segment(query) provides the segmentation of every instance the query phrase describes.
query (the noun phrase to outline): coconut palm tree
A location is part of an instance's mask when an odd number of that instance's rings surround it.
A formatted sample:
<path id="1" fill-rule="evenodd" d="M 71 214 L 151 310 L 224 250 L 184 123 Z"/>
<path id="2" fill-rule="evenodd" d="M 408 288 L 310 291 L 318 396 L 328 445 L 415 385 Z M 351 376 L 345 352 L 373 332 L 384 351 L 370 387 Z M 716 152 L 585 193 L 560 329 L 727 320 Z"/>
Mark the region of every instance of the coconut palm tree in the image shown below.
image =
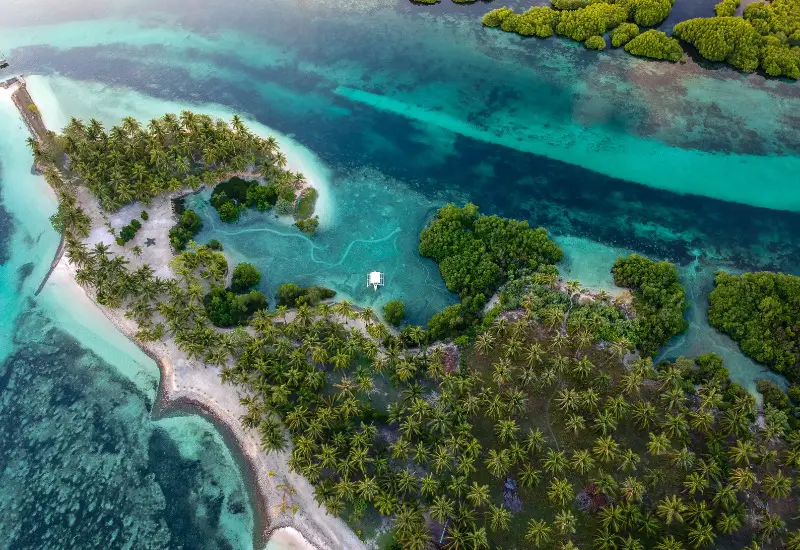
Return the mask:
<path id="1" fill-rule="evenodd" d="M 624 516 L 621 507 L 618 506 L 612 503 L 602 508 L 598 515 L 600 522 L 604 529 L 614 531 L 612 532 L 617 533 L 622 529 L 624 522 Z"/>
<path id="2" fill-rule="evenodd" d="M 787 550 L 800 550 L 800 530 L 798 530 L 789 534 L 787 542 Z"/>
<path id="3" fill-rule="evenodd" d="M 556 451 L 551 448 L 548 452 L 543 464 L 544 469 L 551 475 L 560 474 L 566 469 L 568 462 L 564 451 Z"/>
<path id="4" fill-rule="evenodd" d="M 446 522 L 447 519 L 452 516 L 455 510 L 455 503 L 444 494 L 440 494 L 435 497 L 429 509 L 431 516 L 436 520 L 442 523 Z"/>
<path id="5" fill-rule="evenodd" d="M 749 440 L 737 440 L 734 446 L 730 448 L 728 452 L 729 456 L 734 463 L 735 464 L 741 466 L 750 464 L 750 460 L 755 456 L 755 447 L 753 442 Z"/>
<path id="6" fill-rule="evenodd" d="M 704 476 L 697 472 L 691 472 L 682 483 L 691 496 L 698 492 L 702 495 L 708 486 L 708 479 Z"/>
<path id="7" fill-rule="evenodd" d="M 610 462 L 617 454 L 619 447 L 618 443 L 610 436 L 605 436 L 597 439 L 593 448 L 593 453 L 601 462 L 606 463 Z"/>
<path id="8" fill-rule="evenodd" d="M 489 485 L 479 485 L 477 482 L 473 481 L 466 496 L 467 500 L 475 507 L 480 507 L 487 503 L 489 499 Z"/>
<path id="9" fill-rule="evenodd" d="M 556 531 L 563 535 L 567 535 L 575 533 L 576 529 L 577 518 L 575 516 L 569 509 L 564 509 L 557 513 L 553 521 L 553 525 Z"/>
<path id="10" fill-rule="evenodd" d="M 579 432 L 585 429 L 586 425 L 584 417 L 580 415 L 576 414 L 572 414 L 567 417 L 567 419 L 565 423 L 565 427 L 573 432 L 576 437 Z"/>
<path id="11" fill-rule="evenodd" d="M 751 488 L 756 479 L 756 474 L 747 468 L 736 468 L 730 472 L 730 481 L 738 490 L 743 490 Z"/>
<path id="12" fill-rule="evenodd" d="M 707 523 L 696 523 L 689 527 L 687 536 L 690 544 L 693 548 L 698 549 L 709 545 L 713 543 L 716 537 L 716 536 L 711 525 Z"/>
<path id="13" fill-rule="evenodd" d="M 526 349 L 525 354 L 525 361 L 528 366 L 534 366 L 538 364 L 541 360 L 544 355 L 544 351 L 540 344 L 534 343 L 529 345 Z"/>
<path id="14" fill-rule="evenodd" d="M 573 487 L 566 478 L 554 478 L 549 485 L 547 495 L 549 501 L 556 505 L 564 506 L 573 499 L 575 495 Z"/>
<path id="15" fill-rule="evenodd" d="M 684 545 L 673 536 L 669 535 L 661 539 L 658 544 L 657 543 L 654 550 L 685 550 Z"/>
<path id="16" fill-rule="evenodd" d="M 533 469 L 529 464 L 524 464 L 519 475 L 520 479 L 520 483 L 525 487 L 531 488 L 537 485 L 541 480 L 541 471 Z"/>
<path id="17" fill-rule="evenodd" d="M 785 476 L 781 470 L 778 470 L 775 475 L 768 474 L 764 476 L 762 483 L 765 491 L 770 498 L 777 500 L 785 498 L 790 494 L 792 486 L 792 479 Z"/>
<path id="18" fill-rule="evenodd" d="M 551 527 L 544 520 L 530 520 L 527 526 L 527 530 L 525 535 L 525 539 L 536 547 L 541 547 L 549 542 L 550 538 Z"/>
<path id="19" fill-rule="evenodd" d="M 765 511 L 759 523 L 759 532 L 764 540 L 768 541 L 785 530 L 786 525 L 782 518 L 777 514 L 771 514 Z"/>
<path id="20" fill-rule="evenodd" d="M 492 504 L 489 504 L 489 509 L 487 513 L 490 527 L 493 532 L 497 532 L 506 531 L 510 524 L 512 517 L 511 512 L 501 504 L 499 507 Z"/>
<path id="21" fill-rule="evenodd" d="M 667 452 L 670 447 L 670 442 L 666 435 L 662 433 L 657 435 L 651 432 L 649 434 L 649 440 L 647 444 L 648 453 L 654 456 L 659 456 Z"/>
<path id="22" fill-rule="evenodd" d="M 495 338 L 490 332 L 485 332 L 477 336 L 475 343 L 475 347 L 481 354 L 486 355 L 492 350 L 494 346 Z"/>
<path id="23" fill-rule="evenodd" d="M 736 505 L 737 501 L 736 491 L 732 485 L 720 485 L 714 495 L 712 500 L 713 504 L 726 510 L 730 510 Z"/>
<path id="24" fill-rule="evenodd" d="M 662 499 L 657 505 L 656 510 L 656 514 L 663 520 L 665 524 L 670 525 L 674 520 L 681 524 L 683 521 L 683 514 L 686 509 L 686 507 L 681 498 L 673 494 Z"/>
<path id="25" fill-rule="evenodd" d="M 737 514 L 729 514 L 725 512 L 722 512 L 716 522 L 716 527 L 719 532 L 724 535 L 729 535 L 739 530 L 742 526 L 742 522 L 740 518 Z"/>
<path id="26" fill-rule="evenodd" d="M 496 449 L 490 449 L 485 463 L 489 473 L 495 477 L 500 478 L 504 477 L 508 472 L 511 466 L 509 454 L 506 448 L 498 452 Z"/>

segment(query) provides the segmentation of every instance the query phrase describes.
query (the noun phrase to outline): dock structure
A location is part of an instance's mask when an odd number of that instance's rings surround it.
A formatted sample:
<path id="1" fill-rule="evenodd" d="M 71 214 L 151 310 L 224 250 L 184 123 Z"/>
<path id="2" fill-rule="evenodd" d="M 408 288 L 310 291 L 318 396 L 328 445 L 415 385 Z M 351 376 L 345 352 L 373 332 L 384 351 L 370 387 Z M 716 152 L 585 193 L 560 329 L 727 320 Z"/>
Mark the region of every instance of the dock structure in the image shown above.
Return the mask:
<path id="1" fill-rule="evenodd" d="M 13 77 L 4 81 L 0 82 L 0 88 L 4 89 L 8 89 L 17 84 L 21 82 L 24 82 L 21 77 Z"/>

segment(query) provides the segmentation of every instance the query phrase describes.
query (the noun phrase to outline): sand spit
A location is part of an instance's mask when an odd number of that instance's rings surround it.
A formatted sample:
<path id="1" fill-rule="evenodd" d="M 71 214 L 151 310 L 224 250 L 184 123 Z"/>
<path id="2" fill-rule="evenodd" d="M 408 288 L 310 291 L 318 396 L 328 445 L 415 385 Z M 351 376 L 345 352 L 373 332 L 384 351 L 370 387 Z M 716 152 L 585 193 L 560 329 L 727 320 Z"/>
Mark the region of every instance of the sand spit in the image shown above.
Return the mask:
<path id="1" fill-rule="evenodd" d="M 220 369 L 188 358 L 171 339 L 157 342 L 141 342 L 136 339 L 137 326 L 135 322 L 125 317 L 122 310 L 108 308 L 97 303 L 92 292 L 84 289 L 75 282 L 76 270 L 66 256 L 62 256 L 53 270 L 52 284 L 58 284 L 60 292 L 76 293 L 76 306 L 88 300 L 103 313 L 113 325 L 159 364 L 161 372 L 159 407 L 166 409 L 187 403 L 202 409 L 217 421 L 224 424 L 236 440 L 240 450 L 251 466 L 255 483 L 255 491 L 260 501 L 256 507 L 263 515 L 261 522 L 263 530 L 259 539 L 264 540 L 272 531 L 281 530 L 281 542 L 295 536 L 291 548 L 324 549 L 351 549 L 364 548 L 363 544 L 342 520 L 329 515 L 313 500 L 313 489 L 306 479 L 291 471 L 288 466 L 289 452 L 266 454 L 261 449 L 259 435 L 255 430 L 243 428 L 239 419 L 246 411 L 239 401 L 246 394 L 242 389 L 222 384 L 219 374 Z M 156 242 L 166 243 L 167 221 L 171 219 L 171 207 L 169 197 L 162 197 L 147 209 L 151 216 L 136 239 L 143 239 L 155 233 L 161 233 Z M 129 257 L 132 267 L 146 262 L 156 266 L 156 271 L 163 275 L 171 255 L 168 245 L 146 248 L 141 257 Z M 94 204 L 83 204 L 94 220 L 94 229 L 87 242 L 90 246 L 97 242 L 113 242 L 102 218 L 98 219 L 99 208 Z M 292 505 L 299 507 L 297 513 L 291 514 Z M 112 251 L 118 252 L 116 244 L 111 244 Z M 141 204 L 132 207 L 141 210 Z"/>
<path id="2" fill-rule="evenodd" d="M 311 485 L 305 478 L 291 471 L 288 465 L 289 452 L 266 454 L 261 449 L 259 434 L 255 430 L 243 428 L 239 419 L 247 411 L 240 401 L 246 391 L 221 383 L 220 369 L 188 358 L 171 339 L 155 342 L 141 342 L 136 338 L 137 324 L 124 316 L 125 311 L 99 305 L 92 291 L 79 286 L 75 280 L 76 270 L 60 247 L 51 269 L 40 288 L 55 284 L 57 292 L 69 294 L 72 306 L 76 309 L 95 307 L 123 334 L 159 365 L 161 375 L 158 407 L 166 411 L 187 404 L 197 407 L 227 428 L 250 466 L 255 487 L 251 487 L 258 500 L 255 506 L 258 532 L 253 534 L 259 546 L 269 539 L 268 548 L 275 550 L 303 549 L 318 550 L 360 549 L 366 547 L 340 518 L 331 516 L 315 502 Z M 110 215 L 101 212 L 98 201 L 83 186 L 75 193 L 83 209 L 92 218 L 92 230 L 85 242 L 89 248 L 100 242 L 108 244 L 112 253 L 124 256 L 132 269 L 148 263 L 159 277 L 172 277 L 169 263 L 173 256 L 169 244 L 168 232 L 174 222 L 171 200 L 190 191 L 184 191 L 163 195 L 147 206 L 136 202 Z M 143 209 L 150 215 L 134 240 L 124 248 L 117 245 L 110 229 L 118 229 L 133 218 L 138 218 Z M 132 248 L 141 246 L 141 254 L 132 254 Z M 155 244 L 147 245 L 147 239 L 155 239 Z M 24 120 L 27 113 L 19 108 Z M 297 171 L 303 171 L 303 166 L 297 165 Z M 303 173 L 316 172 L 313 168 Z"/>

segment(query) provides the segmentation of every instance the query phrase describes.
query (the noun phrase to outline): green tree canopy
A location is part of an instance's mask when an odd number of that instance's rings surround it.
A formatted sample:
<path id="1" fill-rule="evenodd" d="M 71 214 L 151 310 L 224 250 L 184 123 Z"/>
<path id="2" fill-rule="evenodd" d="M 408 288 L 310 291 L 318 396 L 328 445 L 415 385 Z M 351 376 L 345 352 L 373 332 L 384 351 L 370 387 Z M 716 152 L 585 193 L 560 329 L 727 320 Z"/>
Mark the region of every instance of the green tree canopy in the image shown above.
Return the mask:
<path id="1" fill-rule="evenodd" d="M 800 382 L 800 277 L 778 273 L 765 272 L 747 273 L 738 276 L 719 271 L 715 279 L 715 287 L 709 297 L 709 321 L 713 326 L 729 335 L 738 342 L 745 354 L 781 373 L 794 382 Z"/>
<path id="2" fill-rule="evenodd" d="M 685 331 L 688 325 L 683 313 L 687 307 L 684 286 L 679 282 L 675 265 L 665 261 L 657 262 L 636 254 L 624 258 L 619 258 L 612 268 L 615 284 L 632 289 L 634 298 L 633 305 L 637 315 L 637 326 L 635 332 L 638 346 L 644 354 L 653 354 L 672 337 Z"/>

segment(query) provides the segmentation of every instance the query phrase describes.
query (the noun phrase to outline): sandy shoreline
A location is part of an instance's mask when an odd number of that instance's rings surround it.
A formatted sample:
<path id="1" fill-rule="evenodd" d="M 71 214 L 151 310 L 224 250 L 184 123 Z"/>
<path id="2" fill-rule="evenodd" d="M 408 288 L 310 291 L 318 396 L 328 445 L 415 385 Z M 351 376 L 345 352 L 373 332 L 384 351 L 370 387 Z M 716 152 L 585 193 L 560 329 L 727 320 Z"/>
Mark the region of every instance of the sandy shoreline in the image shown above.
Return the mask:
<path id="1" fill-rule="evenodd" d="M 235 440 L 241 453 L 251 467 L 251 474 L 256 486 L 253 490 L 259 501 L 255 506 L 256 522 L 255 544 L 262 545 L 271 533 L 281 529 L 281 541 L 292 541 L 288 548 L 309 549 L 365 548 L 363 544 L 342 520 L 329 515 L 313 500 L 313 489 L 307 480 L 290 470 L 287 463 L 289 452 L 266 454 L 261 450 L 259 436 L 255 430 L 243 428 L 239 419 L 246 411 L 238 400 L 245 394 L 241 389 L 221 384 L 218 369 L 188 358 L 171 340 L 155 342 L 141 342 L 136 339 L 136 323 L 124 317 L 124 313 L 98 304 L 92 295 L 75 282 L 75 269 L 63 255 L 54 268 L 50 284 L 57 284 L 59 292 L 68 292 L 75 297 L 76 305 L 88 300 L 122 333 L 158 364 L 161 373 L 157 407 L 167 411 L 186 405 L 200 409 L 218 423 L 222 424 Z M 291 510 L 281 511 L 281 502 L 301 507 L 293 516 Z"/>
<path id="2" fill-rule="evenodd" d="M 76 270 L 59 246 L 51 268 L 38 290 L 55 285 L 57 292 L 68 294 L 71 307 L 76 311 L 82 308 L 95 307 L 123 334 L 159 365 L 160 377 L 156 411 L 184 410 L 188 407 L 197 409 L 233 438 L 243 458 L 249 466 L 254 509 L 254 547 L 262 547 L 266 543 L 271 550 L 330 550 L 367 548 L 340 518 L 331 516 L 313 500 L 313 487 L 305 479 L 288 468 L 289 451 L 267 455 L 262 451 L 258 431 L 243 428 L 239 419 L 247 412 L 239 400 L 246 394 L 242 389 L 222 384 L 218 368 L 188 358 L 171 339 L 154 342 L 141 342 L 136 338 L 137 324 L 124 316 L 124 311 L 99 305 L 93 293 L 78 285 L 75 279 Z M 174 223 L 171 200 L 185 192 L 172 193 L 156 198 L 150 206 L 134 203 L 108 215 L 101 211 L 97 202 L 85 188 L 78 188 L 77 199 L 92 219 L 92 231 L 84 243 L 90 247 L 101 241 L 109 245 L 111 252 L 126 257 L 133 269 L 146 263 L 151 264 L 158 277 L 173 277 L 168 264 L 173 257 L 169 244 L 168 231 Z M 108 227 L 112 226 L 118 229 L 132 218 L 137 218 L 143 208 L 149 212 L 149 219 L 127 247 L 118 247 Z M 314 169 L 303 172 L 310 175 L 309 185 L 316 187 L 318 173 Z M 302 159 L 292 158 L 295 171 L 303 171 Z M 132 255 L 131 250 L 137 244 L 144 250 L 141 256 Z M 145 246 L 146 238 L 156 238 L 156 246 Z M 292 513 L 293 505 L 298 512 Z"/>

